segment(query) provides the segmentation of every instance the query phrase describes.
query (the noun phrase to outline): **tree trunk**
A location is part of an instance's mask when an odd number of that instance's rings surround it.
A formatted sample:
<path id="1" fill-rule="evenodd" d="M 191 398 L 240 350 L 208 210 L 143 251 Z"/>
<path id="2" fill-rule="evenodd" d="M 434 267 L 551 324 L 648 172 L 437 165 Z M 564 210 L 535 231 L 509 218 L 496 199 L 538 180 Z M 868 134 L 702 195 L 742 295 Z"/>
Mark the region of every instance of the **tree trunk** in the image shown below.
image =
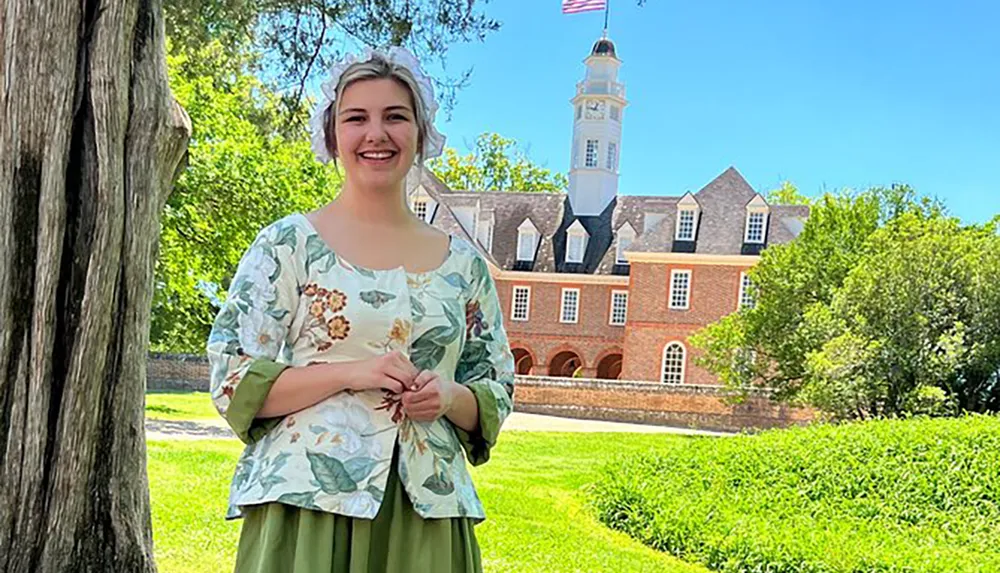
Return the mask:
<path id="1" fill-rule="evenodd" d="M 146 350 L 160 212 L 176 176 L 190 133 L 190 120 L 171 96 L 167 82 L 161 0 L 1 0 L 0 5 L 0 389 L 0 572 L 154 572 L 143 419 Z"/>

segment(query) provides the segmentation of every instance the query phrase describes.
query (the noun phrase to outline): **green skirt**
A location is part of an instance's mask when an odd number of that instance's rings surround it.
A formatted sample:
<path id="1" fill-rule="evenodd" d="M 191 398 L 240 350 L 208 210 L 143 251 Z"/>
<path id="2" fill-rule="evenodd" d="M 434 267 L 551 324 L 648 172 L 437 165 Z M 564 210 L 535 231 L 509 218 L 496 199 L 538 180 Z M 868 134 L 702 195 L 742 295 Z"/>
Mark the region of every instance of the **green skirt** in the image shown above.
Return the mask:
<path id="1" fill-rule="evenodd" d="M 244 517 L 234 573 L 482 573 L 481 558 L 472 520 L 467 518 L 424 519 L 416 512 L 399 479 L 397 471 L 398 446 L 394 453 L 382 505 L 372 521 L 274 503 L 244 507 Z"/>

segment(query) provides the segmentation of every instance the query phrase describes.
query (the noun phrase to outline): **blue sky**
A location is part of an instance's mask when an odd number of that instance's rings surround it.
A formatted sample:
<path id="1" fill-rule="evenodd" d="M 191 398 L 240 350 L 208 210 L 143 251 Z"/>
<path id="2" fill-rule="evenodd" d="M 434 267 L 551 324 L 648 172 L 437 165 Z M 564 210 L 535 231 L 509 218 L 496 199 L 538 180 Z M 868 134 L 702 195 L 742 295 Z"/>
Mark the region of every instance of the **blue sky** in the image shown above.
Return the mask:
<path id="1" fill-rule="evenodd" d="M 967 222 L 984 222 L 1000 212 L 1000 37 L 1000 2 L 981 0 L 936 1 L 782 0 L 650 0 L 640 9 L 634 0 L 612 0 L 609 36 L 616 42 L 630 104 L 625 110 L 620 165 L 620 194 L 673 195 L 696 190 L 733 164 L 758 191 L 766 191 L 789 179 L 805 194 L 902 182 L 945 200 L 951 211 Z M 534 161 L 565 173 L 569 166 L 572 111 L 569 101 L 585 71 L 582 61 L 601 32 L 604 12 L 562 16 L 559 0 L 492 0 L 485 9 L 504 26 L 482 44 L 455 46 L 449 55 L 449 69 L 474 68 L 471 85 L 461 92 L 450 122 L 439 116 L 438 127 L 449 137 L 449 145 L 465 151 L 479 133 L 491 130 L 520 141 Z"/>

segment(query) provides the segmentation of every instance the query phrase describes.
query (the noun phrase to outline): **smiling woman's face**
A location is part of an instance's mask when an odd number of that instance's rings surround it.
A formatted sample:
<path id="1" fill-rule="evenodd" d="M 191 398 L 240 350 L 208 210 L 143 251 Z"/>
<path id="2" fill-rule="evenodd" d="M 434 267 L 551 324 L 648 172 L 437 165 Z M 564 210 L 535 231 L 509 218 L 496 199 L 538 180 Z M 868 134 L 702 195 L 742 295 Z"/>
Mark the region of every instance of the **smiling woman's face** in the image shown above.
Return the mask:
<path id="1" fill-rule="evenodd" d="M 351 181 L 358 185 L 377 188 L 393 187 L 403 180 L 413 163 L 417 151 L 418 131 L 414 113 L 413 99 L 407 88 L 392 79 L 358 80 L 347 87 L 341 96 L 335 120 L 335 129 L 338 157 Z"/>

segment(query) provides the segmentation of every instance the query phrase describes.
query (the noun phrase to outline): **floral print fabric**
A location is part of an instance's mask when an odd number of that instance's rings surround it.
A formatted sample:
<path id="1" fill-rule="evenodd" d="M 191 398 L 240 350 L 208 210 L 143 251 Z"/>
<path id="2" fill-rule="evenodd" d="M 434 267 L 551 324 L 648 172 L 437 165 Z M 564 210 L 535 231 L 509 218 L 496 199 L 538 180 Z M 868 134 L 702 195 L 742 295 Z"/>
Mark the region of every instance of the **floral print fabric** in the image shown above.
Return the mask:
<path id="1" fill-rule="evenodd" d="M 213 326 L 207 347 L 211 368 L 211 395 L 216 408 L 248 445 L 240 457 L 231 486 L 229 517 L 241 517 L 241 506 L 275 501 L 354 517 L 373 518 L 382 500 L 395 442 L 399 443 L 398 473 L 415 509 L 424 518 L 460 517 L 485 518 L 466 466 L 466 457 L 473 465 L 486 461 L 505 417 L 511 412 L 514 368 L 494 284 L 482 257 L 466 242 L 453 236 L 447 258 L 440 267 L 428 273 L 408 273 L 403 269 L 373 270 L 350 264 L 330 249 L 303 215 L 292 215 L 263 229 L 242 259 L 228 297 Z M 343 391 L 311 407 L 279 419 L 253 419 L 282 367 L 366 359 L 395 350 L 405 353 L 419 370 L 430 370 L 471 388 L 480 407 L 480 431 L 471 436 L 443 417 L 430 424 L 407 419 L 396 396 L 383 391 Z"/>

